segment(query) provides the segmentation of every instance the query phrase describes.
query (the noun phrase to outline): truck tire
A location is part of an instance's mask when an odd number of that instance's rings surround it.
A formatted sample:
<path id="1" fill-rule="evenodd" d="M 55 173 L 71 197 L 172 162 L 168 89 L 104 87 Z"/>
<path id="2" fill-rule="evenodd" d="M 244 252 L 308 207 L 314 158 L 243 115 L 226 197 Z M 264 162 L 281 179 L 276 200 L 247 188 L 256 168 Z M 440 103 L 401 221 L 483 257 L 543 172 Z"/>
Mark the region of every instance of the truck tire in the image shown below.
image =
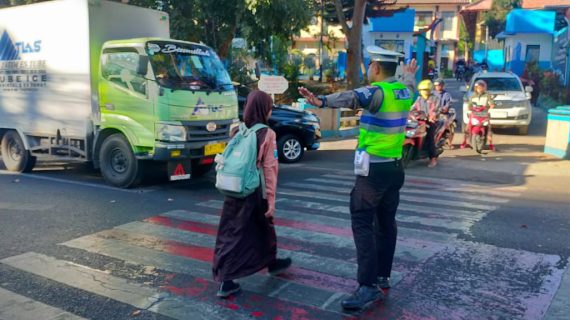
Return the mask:
<path id="1" fill-rule="evenodd" d="M 141 182 L 144 170 L 142 161 L 137 160 L 129 143 L 123 134 L 118 133 L 107 137 L 103 142 L 99 154 L 100 168 L 103 178 L 111 185 L 121 188 L 129 188 L 135 186 Z"/>
<path id="2" fill-rule="evenodd" d="M 287 163 L 294 163 L 300 161 L 304 153 L 304 149 L 303 145 L 298 137 L 294 135 L 288 134 L 278 139 L 277 143 L 278 149 L 278 157 L 280 162 Z"/>
<path id="3" fill-rule="evenodd" d="M 32 156 L 30 152 L 26 150 L 24 144 L 19 135 L 16 131 L 9 131 L 4 134 L 1 144 L 2 158 L 8 171 L 17 172 L 31 172 L 36 164 L 36 157 Z"/>

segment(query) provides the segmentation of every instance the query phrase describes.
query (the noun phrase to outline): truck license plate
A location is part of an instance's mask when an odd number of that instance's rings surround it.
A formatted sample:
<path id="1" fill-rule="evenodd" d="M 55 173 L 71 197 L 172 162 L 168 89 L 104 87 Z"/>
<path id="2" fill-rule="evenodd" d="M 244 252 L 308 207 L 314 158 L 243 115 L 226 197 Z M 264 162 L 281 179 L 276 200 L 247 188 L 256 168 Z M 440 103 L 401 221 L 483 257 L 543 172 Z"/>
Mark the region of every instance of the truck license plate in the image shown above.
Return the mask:
<path id="1" fill-rule="evenodd" d="M 214 144 L 210 144 L 205 146 L 204 153 L 205 156 L 219 154 L 219 153 L 223 153 L 224 149 L 225 149 L 226 143 L 216 143 Z"/>

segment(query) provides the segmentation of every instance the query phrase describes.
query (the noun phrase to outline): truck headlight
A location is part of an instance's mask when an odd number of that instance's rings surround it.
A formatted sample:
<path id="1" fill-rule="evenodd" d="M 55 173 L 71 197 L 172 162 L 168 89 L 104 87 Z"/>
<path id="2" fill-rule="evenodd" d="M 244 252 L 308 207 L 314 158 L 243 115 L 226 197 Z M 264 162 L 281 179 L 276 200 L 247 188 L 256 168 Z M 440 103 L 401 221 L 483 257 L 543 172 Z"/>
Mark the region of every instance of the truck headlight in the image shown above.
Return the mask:
<path id="1" fill-rule="evenodd" d="M 177 125 L 161 124 L 157 124 L 156 129 L 156 139 L 160 141 L 183 142 L 187 140 L 187 132 L 184 126 Z"/>

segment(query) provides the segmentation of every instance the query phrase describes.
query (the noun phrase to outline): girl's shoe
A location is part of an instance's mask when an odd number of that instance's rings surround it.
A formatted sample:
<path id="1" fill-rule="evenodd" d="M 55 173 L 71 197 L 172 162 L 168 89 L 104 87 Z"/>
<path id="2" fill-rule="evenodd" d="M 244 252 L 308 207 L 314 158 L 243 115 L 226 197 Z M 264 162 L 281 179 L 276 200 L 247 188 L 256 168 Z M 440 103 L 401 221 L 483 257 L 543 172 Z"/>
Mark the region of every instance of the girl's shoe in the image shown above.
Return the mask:
<path id="1" fill-rule="evenodd" d="M 241 288 L 239 284 L 231 280 L 227 281 L 225 281 L 221 283 L 220 287 L 216 295 L 219 297 L 224 299 L 229 297 L 231 295 L 237 293 L 241 290 Z"/>
<path id="2" fill-rule="evenodd" d="M 269 266 L 268 265 L 268 270 L 269 274 L 273 276 L 278 274 L 284 271 L 290 267 L 292 263 L 292 259 L 290 258 L 285 258 L 283 259 L 277 258 L 274 263 Z"/>

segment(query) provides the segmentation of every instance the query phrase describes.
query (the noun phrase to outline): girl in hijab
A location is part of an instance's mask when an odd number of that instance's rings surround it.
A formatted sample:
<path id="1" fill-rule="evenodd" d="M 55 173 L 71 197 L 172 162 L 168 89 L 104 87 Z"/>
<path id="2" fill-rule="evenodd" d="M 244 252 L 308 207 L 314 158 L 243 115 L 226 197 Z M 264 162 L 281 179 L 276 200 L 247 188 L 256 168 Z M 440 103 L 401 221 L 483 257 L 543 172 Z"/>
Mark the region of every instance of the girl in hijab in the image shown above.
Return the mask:
<path id="1" fill-rule="evenodd" d="M 265 181 L 265 198 L 261 186 L 252 194 L 242 199 L 226 196 L 223 207 L 215 247 L 213 266 L 213 272 L 214 280 L 221 282 L 217 297 L 226 298 L 240 291 L 240 285 L 233 280 L 251 275 L 265 268 L 273 275 L 280 273 L 289 267 L 292 262 L 290 258 L 281 259 L 277 258 L 276 234 L 273 222 L 273 218 L 275 211 L 275 196 L 278 172 L 276 133 L 268 127 L 257 131 L 257 167 L 262 170 Z M 267 125 L 272 112 L 273 101 L 269 95 L 261 91 L 253 91 L 248 96 L 243 115 L 245 125 L 250 128 L 259 123 Z"/>

